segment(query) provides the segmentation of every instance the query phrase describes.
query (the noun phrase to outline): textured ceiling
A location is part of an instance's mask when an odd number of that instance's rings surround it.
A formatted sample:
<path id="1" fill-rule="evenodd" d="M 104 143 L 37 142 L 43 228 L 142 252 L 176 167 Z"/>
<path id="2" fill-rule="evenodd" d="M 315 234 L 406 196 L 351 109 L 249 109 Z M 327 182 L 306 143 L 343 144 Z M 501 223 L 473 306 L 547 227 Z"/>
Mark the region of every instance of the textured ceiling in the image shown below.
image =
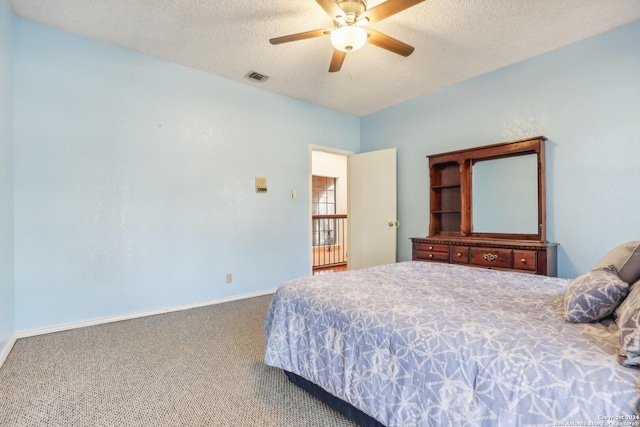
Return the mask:
<path id="1" fill-rule="evenodd" d="M 406 58 L 371 45 L 347 55 L 341 72 L 327 73 L 333 49 L 328 36 L 273 46 L 268 42 L 269 38 L 333 26 L 331 21 L 315 0 L 42 0 L 11 0 L 15 11 L 19 15 L 66 31 L 102 41 L 356 116 L 363 116 L 398 103 L 546 52 L 640 19 L 640 0 L 429 0 L 370 26 L 415 47 L 414 53 Z M 262 83 L 243 78 L 251 70 L 271 77 Z M 369 0 L 370 9 L 382 0 Z"/>

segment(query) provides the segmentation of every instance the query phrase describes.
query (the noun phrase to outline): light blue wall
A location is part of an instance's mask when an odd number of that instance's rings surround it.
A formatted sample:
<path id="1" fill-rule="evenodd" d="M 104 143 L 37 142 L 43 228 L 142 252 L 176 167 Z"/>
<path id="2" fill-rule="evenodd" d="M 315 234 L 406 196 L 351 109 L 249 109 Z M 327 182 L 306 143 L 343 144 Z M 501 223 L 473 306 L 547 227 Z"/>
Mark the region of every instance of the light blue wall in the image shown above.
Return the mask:
<path id="1" fill-rule="evenodd" d="M 640 239 L 640 21 L 607 33 L 461 83 L 429 95 L 423 96 L 368 116 L 361 120 L 361 150 L 366 151 L 394 147 L 398 148 L 398 210 L 401 223 L 398 242 L 399 260 L 408 260 L 411 256 L 409 237 L 428 235 L 428 181 L 426 155 L 538 135 L 547 135 L 548 239 L 559 243 L 559 277 L 573 277 L 587 270 L 609 249 L 623 242 Z"/>
<path id="2" fill-rule="evenodd" d="M 15 232 L 16 330 L 22 330 L 220 298 L 274 288 L 283 281 L 309 274 L 309 143 L 359 151 L 359 119 L 255 88 L 60 31 L 29 21 L 16 19 L 15 50 Z M 268 194 L 255 194 L 255 176 L 268 177 Z M 233 273 L 233 284 L 225 284 L 225 273 Z M 298 198 L 290 198 L 290 189 L 297 189 Z"/>
<path id="3" fill-rule="evenodd" d="M 0 153 L 7 166 L 2 171 L 0 202 L 4 211 L 0 229 L 7 236 L 0 249 L 6 253 L 0 272 L 0 346 L 14 330 L 23 330 L 225 297 L 273 288 L 282 281 L 308 273 L 308 143 L 358 151 L 398 147 L 399 259 L 410 259 L 409 237 L 427 235 L 428 207 L 426 155 L 541 134 L 547 135 L 548 201 L 548 239 L 561 243 L 559 275 L 570 278 L 590 267 L 607 249 L 627 240 L 640 239 L 640 168 L 640 24 L 639 22 L 359 119 L 23 20 L 11 18 L 7 0 L 1 8 Z M 269 193 L 257 195 L 253 189 L 255 175 L 269 178 Z M 5 65 L 15 59 L 14 95 Z M 11 258 L 15 255 L 15 308 L 12 303 Z M 13 148 L 11 142 L 11 100 L 13 96 L 15 121 Z M 226 272 L 233 272 L 234 284 L 224 284 Z M 290 199 L 291 188 L 297 189 L 298 199 Z M 14 52 L 9 41 L 14 25 Z M 13 166 L 15 185 L 10 187 Z"/>
<path id="4" fill-rule="evenodd" d="M 0 353 L 5 349 L 14 332 L 14 315 L 13 240 L 13 19 L 13 15 L 9 0 L 0 0 Z"/>

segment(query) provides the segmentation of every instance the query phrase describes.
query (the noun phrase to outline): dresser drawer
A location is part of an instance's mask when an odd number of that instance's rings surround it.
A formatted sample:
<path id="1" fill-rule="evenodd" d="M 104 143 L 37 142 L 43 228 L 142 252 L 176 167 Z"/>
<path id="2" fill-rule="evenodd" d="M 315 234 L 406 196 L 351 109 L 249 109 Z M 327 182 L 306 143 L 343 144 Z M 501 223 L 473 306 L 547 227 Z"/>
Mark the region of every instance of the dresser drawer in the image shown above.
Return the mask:
<path id="1" fill-rule="evenodd" d="M 428 242 L 417 242 L 413 241 L 413 260 L 422 261 L 428 261 L 449 262 L 449 245 L 445 244 L 436 244 Z"/>
<path id="2" fill-rule="evenodd" d="M 453 245 L 451 251 L 450 262 L 455 263 L 462 263 L 466 264 L 469 263 L 469 246 L 457 246 Z"/>
<path id="3" fill-rule="evenodd" d="M 415 244 L 415 248 L 417 251 L 434 252 L 443 252 L 448 254 L 449 252 L 449 245 L 441 244 L 418 243 Z"/>
<path id="4" fill-rule="evenodd" d="M 516 269 L 535 271 L 537 266 L 536 259 L 536 251 L 518 250 L 513 250 L 513 268 Z"/>
<path id="5" fill-rule="evenodd" d="M 470 248 L 470 259 L 471 264 L 490 267 L 507 268 L 511 268 L 512 264 L 511 261 L 512 251 L 509 249 L 487 248 L 478 247 L 480 248 Z"/>
<path id="6" fill-rule="evenodd" d="M 414 259 L 422 261 L 436 261 L 449 262 L 449 252 L 440 252 L 428 251 L 416 250 Z"/>

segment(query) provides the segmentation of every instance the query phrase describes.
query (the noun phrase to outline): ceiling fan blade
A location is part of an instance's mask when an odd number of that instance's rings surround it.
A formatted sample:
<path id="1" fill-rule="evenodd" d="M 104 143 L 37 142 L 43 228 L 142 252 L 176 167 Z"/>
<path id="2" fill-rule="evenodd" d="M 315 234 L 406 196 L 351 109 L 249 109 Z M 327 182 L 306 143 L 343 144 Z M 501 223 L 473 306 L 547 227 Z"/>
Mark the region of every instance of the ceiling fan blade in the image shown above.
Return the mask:
<path id="1" fill-rule="evenodd" d="M 425 0 L 387 0 L 387 1 L 376 6 L 368 10 L 361 15 L 358 20 L 367 19 L 369 23 L 373 23 L 378 22 L 393 15 L 418 4 Z"/>
<path id="2" fill-rule="evenodd" d="M 385 49 L 397 54 L 407 57 L 414 51 L 414 47 L 411 46 L 391 37 L 384 34 L 367 28 L 367 32 L 369 35 L 367 42 L 378 47 Z"/>
<path id="3" fill-rule="evenodd" d="M 340 70 L 346 56 L 347 52 L 341 51 L 337 49 L 334 49 L 334 51 L 329 69 L 329 72 L 336 72 Z"/>
<path id="4" fill-rule="evenodd" d="M 345 17 L 344 11 L 336 4 L 335 0 L 316 0 L 319 5 L 321 6 L 331 19 L 335 19 L 338 17 Z"/>
<path id="5" fill-rule="evenodd" d="M 320 29 L 284 36 L 270 39 L 269 42 L 274 45 L 301 40 L 319 37 L 329 34 L 333 29 Z"/>

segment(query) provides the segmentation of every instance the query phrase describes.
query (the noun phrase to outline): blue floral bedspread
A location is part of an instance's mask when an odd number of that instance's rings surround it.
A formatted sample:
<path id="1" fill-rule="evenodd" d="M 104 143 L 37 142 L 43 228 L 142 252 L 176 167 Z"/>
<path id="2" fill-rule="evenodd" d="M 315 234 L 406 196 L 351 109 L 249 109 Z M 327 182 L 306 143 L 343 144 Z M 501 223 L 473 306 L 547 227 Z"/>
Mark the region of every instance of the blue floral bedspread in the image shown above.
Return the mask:
<path id="1" fill-rule="evenodd" d="M 587 324 L 571 324 L 562 319 L 564 289 L 570 280 L 429 262 L 404 262 L 354 271 L 325 274 L 293 280 L 281 285 L 273 298 L 265 321 L 266 343 L 265 363 L 300 375 L 361 410 L 387 426 L 556 426 L 568 423 L 604 423 L 616 416 L 622 422 L 639 414 L 639 370 L 622 367 L 616 358 L 619 345 L 616 324 L 610 321 Z"/>

